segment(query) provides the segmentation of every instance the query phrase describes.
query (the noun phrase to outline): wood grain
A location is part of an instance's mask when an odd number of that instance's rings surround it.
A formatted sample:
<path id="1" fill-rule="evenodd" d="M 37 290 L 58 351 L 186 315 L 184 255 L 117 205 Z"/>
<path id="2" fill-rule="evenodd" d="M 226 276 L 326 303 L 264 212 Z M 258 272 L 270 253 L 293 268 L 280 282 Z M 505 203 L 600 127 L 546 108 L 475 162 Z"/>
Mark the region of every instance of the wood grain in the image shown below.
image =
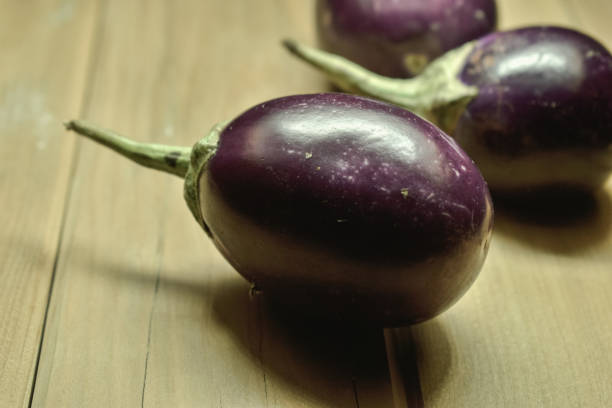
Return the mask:
<path id="1" fill-rule="evenodd" d="M 513 1 L 509 0 L 496 0 L 498 8 L 499 20 L 499 29 L 509 29 L 533 25 L 547 25 L 551 24 L 555 25 L 570 26 L 575 23 L 571 18 L 570 12 L 562 0 L 517 0 Z"/>
<path id="2" fill-rule="evenodd" d="M 556 407 L 609 406 L 612 399 L 612 252 L 612 179 L 593 201 L 564 202 L 569 219 L 544 222 L 544 214 L 521 214 L 498 207 L 494 239 L 480 279 L 460 302 L 438 318 L 418 326 L 382 332 L 342 327 L 287 316 L 249 294 L 248 286 L 221 257 L 189 214 L 182 198 L 182 182 L 177 178 L 141 168 L 94 144 L 64 133 L 59 122 L 77 114 L 143 141 L 190 146 L 216 122 L 232 118 L 254 104 L 277 96 L 327 90 L 327 84 L 315 71 L 288 56 L 278 43 L 286 35 L 313 44 L 312 2 L 299 0 L 103 1 L 38 0 L 30 2 L 0 2 L 0 47 L 5 58 L 0 67 L 0 187 L 4 200 L 0 238 L 0 406 L 28 406 L 32 387 L 34 407 L 160 406 L 247 407 L 491 407 L 495 406 Z M 539 24 L 556 24 L 582 29 L 610 47 L 612 10 L 607 0 L 498 0 L 502 28 Z M 50 289 L 51 293 L 43 336 L 43 322 Z"/>
<path id="3" fill-rule="evenodd" d="M 61 123 L 64 118 L 78 112 L 82 103 L 84 85 L 96 10 L 95 4 L 50 0 L 28 2 L 0 1 L 0 49 L 3 57 L 0 66 L 0 188 L 3 209 L 0 213 L 0 375 L 0 407 L 28 406 L 35 373 L 41 334 L 57 249 L 74 145 L 72 138 L 66 138 Z"/>
<path id="4" fill-rule="evenodd" d="M 392 397 L 382 332 L 340 330 L 310 321 L 291 321 L 262 304 L 260 299 L 249 299 L 249 287 L 223 260 L 190 215 L 183 201 L 180 180 L 140 168 L 90 142 L 82 142 L 44 341 L 33 406 L 172 406 L 285 407 L 289 406 L 370 407 L 392 406 Z M 286 35 L 313 42 L 310 3 L 298 1 L 127 2 L 116 0 L 105 5 L 102 32 L 93 73 L 93 87 L 86 117 L 142 140 L 188 145 L 203 135 L 213 123 L 233 117 L 254 104 L 273 97 L 322 90 L 326 83 L 314 72 L 287 55 L 278 42 Z"/>
<path id="5" fill-rule="evenodd" d="M 610 267 L 612 258 L 606 249 L 610 246 L 609 225 L 609 209 L 607 199 L 602 198 L 600 204 L 605 207 L 582 225 L 551 227 L 527 225 L 500 214 L 489 258 L 480 278 L 469 294 L 455 307 L 435 321 L 413 328 L 411 334 L 416 345 L 421 382 L 426 406 L 556 406 L 605 406 L 611 396 L 609 386 L 612 376 L 610 349 L 612 330 L 609 313 Z"/>
<path id="6" fill-rule="evenodd" d="M 583 31 L 601 42 L 609 49 L 612 47 L 612 26 L 610 23 L 612 16 L 612 8 L 610 2 L 605 0 L 590 0 L 586 1 L 570 0 L 561 0 L 570 15 L 570 20 Z"/>
<path id="7" fill-rule="evenodd" d="M 417 353 L 398 356 L 408 372 L 416 357 L 424 404 L 428 407 L 491 407 L 495 406 L 546 407 L 609 407 L 612 398 L 612 301 L 609 294 L 612 289 L 612 205 L 612 181 L 592 200 L 557 203 L 568 212 L 565 219 L 548 219 L 548 214 L 520 214 L 497 207 L 495 231 L 489 255 L 481 275 L 474 286 L 456 306 L 435 320 L 407 329 L 396 330 L 393 334 L 398 339 L 395 348 L 402 346 Z M 551 1 L 533 2 L 500 1 L 503 28 L 537 23 L 551 23 L 578 28 L 593 33 L 595 28 L 604 43 L 612 44 L 611 32 L 603 24 L 612 18 L 612 10 L 602 2 L 577 2 Z"/>

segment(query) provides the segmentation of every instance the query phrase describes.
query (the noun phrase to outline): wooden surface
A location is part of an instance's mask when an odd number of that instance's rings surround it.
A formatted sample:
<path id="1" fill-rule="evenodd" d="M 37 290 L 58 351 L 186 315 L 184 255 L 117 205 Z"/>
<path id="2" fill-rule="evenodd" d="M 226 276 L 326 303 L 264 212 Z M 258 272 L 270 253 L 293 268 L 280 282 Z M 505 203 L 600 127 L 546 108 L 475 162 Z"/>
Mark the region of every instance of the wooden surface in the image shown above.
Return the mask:
<path id="1" fill-rule="evenodd" d="M 142 140 L 190 146 L 216 122 L 233 117 L 256 103 L 283 95 L 327 90 L 325 80 L 284 52 L 278 42 L 286 35 L 313 44 L 312 2 L 303 0 L 103 1 L 39 0 L 28 2 L 2 0 L 0 18 L 0 141 L 0 188 L 4 208 L 0 215 L 0 407 L 194 406 L 203 407 L 516 407 L 606 407 L 612 403 L 612 181 L 598 196 L 592 212 L 567 222 L 551 224 L 499 210 L 488 261 L 475 285 L 457 305 L 436 319 L 414 327 L 384 331 L 341 330 L 308 321 L 296 321 L 269 310 L 248 296 L 248 286 L 220 256 L 185 208 L 180 179 L 135 166 L 105 149 L 64 132 L 60 122 L 71 117 L 87 118 Z M 499 0 L 502 28 L 539 23 L 553 23 L 580 28 L 612 48 L 610 0 Z"/>

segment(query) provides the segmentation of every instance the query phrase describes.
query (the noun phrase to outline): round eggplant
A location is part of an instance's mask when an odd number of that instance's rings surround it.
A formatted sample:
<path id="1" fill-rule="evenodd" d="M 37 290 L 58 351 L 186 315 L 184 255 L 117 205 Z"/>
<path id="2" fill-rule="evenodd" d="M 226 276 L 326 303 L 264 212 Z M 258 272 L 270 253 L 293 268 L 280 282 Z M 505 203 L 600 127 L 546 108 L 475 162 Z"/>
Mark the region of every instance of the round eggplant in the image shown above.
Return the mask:
<path id="1" fill-rule="evenodd" d="M 185 177 L 185 197 L 193 214 L 231 265 L 266 297 L 309 314 L 346 318 L 377 325 L 395 326 L 419 322 L 439 314 L 461 297 L 477 276 L 485 258 L 491 233 L 493 212 L 488 188 L 476 166 L 454 141 L 432 124 L 401 108 L 381 102 L 345 94 L 316 94 L 284 97 L 257 105 L 225 125 L 219 126 L 191 149 L 136 143 L 81 121 L 68 122 L 68 128 L 102 143 L 142 164 Z"/>
<path id="2" fill-rule="evenodd" d="M 497 22 L 497 12 L 494 0 L 351 0 L 318 0 L 316 14 L 317 31 L 320 44 L 323 49 L 343 56 L 373 71 L 386 76 L 406 78 L 419 74 L 427 64 L 445 52 L 471 40 L 478 38 L 495 30 Z"/>
<path id="3" fill-rule="evenodd" d="M 368 71 L 346 59 L 290 42 L 285 43 L 289 49 L 328 74 L 331 79 L 343 89 L 376 97 L 405 107 L 435 122 L 454 138 L 476 162 L 492 190 L 505 195 L 537 190 L 592 190 L 602 186 L 612 170 L 612 56 L 601 44 L 586 35 L 573 30 L 556 27 L 530 27 L 494 33 L 449 52 L 435 61 L 418 77 L 407 80 L 385 78 Z"/>

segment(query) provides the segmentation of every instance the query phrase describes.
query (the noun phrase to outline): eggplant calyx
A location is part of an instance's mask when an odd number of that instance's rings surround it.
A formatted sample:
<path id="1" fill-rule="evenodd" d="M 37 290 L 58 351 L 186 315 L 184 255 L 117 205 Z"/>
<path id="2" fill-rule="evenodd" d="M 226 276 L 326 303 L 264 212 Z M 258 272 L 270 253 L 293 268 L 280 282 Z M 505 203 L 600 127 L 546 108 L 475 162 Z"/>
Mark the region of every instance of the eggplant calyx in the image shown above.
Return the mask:
<path id="1" fill-rule="evenodd" d="M 199 183 L 202 172 L 205 171 L 205 166 L 216 151 L 220 134 L 229 122 L 229 121 L 217 123 L 207 135 L 196 143 L 191 150 L 191 160 L 185 176 L 184 193 L 185 200 L 189 208 L 196 220 L 202 227 L 207 234 L 211 237 L 211 232 L 204 220 L 201 213 Z"/>
<path id="2" fill-rule="evenodd" d="M 139 164 L 143 166 L 166 172 L 184 178 L 187 172 L 190 162 L 191 149 L 186 147 L 137 142 L 124 137 L 110 130 L 105 129 L 83 120 L 72 120 L 64 124 L 66 128 L 101 144 L 113 150 Z"/>
<path id="3" fill-rule="evenodd" d="M 379 99 L 398 105 L 440 125 L 447 133 L 453 130 L 456 120 L 465 107 L 478 93 L 478 88 L 462 82 L 459 77 L 469 55 L 475 47 L 475 41 L 469 42 L 446 53 L 432 62 L 416 77 L 409 79 L 390 78 L 374 73 L 343 57 L 303 45 L 293 40 L 284 40 L 283 45 L 294 55 L 318 69 L 331 81 L 345 91 Z"/>
<path id="4" fill-rule="evenodd" d="M 122 155 L 143 166 L 173 174 L 185 179 L 184 196 L 190 210 L 198 222 L 210 236 L 210 230 L 204 221 L 200 211 L 199 188 L 199 178 L 206 164 L 216 151 L 219 135 L 225 126 L 225 123 L 216 125 L 207 136 L 195 144 L 193 148 L 172 146 L 157 144 L 136 142 L 111 131 L 82 120 L 72 120 L 65 123 L 66 130 L 70 130 L 108 147 Z"/>

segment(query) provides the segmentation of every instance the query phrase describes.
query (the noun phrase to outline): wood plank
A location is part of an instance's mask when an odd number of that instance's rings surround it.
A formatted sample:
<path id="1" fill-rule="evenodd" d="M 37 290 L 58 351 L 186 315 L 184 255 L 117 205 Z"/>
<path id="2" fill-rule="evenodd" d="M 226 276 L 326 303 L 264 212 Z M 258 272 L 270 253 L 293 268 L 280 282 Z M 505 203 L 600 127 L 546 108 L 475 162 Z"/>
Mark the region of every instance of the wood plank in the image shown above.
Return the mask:
<path id="1" fill-rule="evenodd" d="M 609 270 L 612 258 L 608 250 L 611 244 L 609 195 L 611 187 L 600 198 L 601 209 L 593 218 L 577 225 L 556 228 L 526 224 L 498 215 L 498 226 L 486 268 L 469 295 L 454 308 L 435 321 L 414 328 L 412 334 L 416 343 L 423 392 L 428 406 L 553 406 L 606 406 L 612 396 L 609 385 L 612 380 L 612 360 L 610 356 L 612 333 L 609 292 L 612 286 Z"/>
<path id="2" fill-rule="evenodd" d="M 383 407 L 393 405 L 382 332 L 341 331 L 308 321 L 290 322 L 249 297 L 247 284 L 223 260 L 185 208 L 180 180 L 143 169 L 90 142 L 82 142 L 42 353 L 33 406 L 158 406 Z M 314 42 L 311 3 L 299 1 L 132 1 L 108 1 L 87 118 L 142 140 L 188 145 L 204 135 L 213 123 L 233 117 L 248 107 L 272 97 L 323 90 L 327 84 L 317 73 L 287 55 L 278 42 L 286 35 Z"/>
<path id="3" fill-rule="evenodd" d="M 570 26 L 574 23 L 572 20 L 568 10 L 561 2 L 565 0 L 540 0 L 536 1 L 530 0 L 517 0 L 513 1 L 503 0 L 497 0 L 499 19 L 499 26 L 502 30 L 532 25 L 546 25 L 550 24 L 557 25 Z"/>
<path id="4" fill-rule="evenodd" d="M 395 346 L 415 351 L 424 403 L 428 407 L 469 406 L 571 407 L 580 406 L 608 406 L 612 397 L 612 303 L 609 294 L 612 289 L 612 254 L 609 249 L 612 244 L 612 179 L 595 200 L 594 209 L 571 221 L 548 224 L 520 217 L 498 208 L 495 232 L 486 264 L 475 285 L 459 303 L 438 318 L 412 328 L 395 330 L 393 334 L 397 339 Z M 565 1 L 509 1 L 499 1 L 502 14 L 502 28 L 538 23 L 551 23 L 595 30 L 606 44 L 612 40 L 609 29 L 603 27 L 612 15 L 598 17 L 606 2 L 576 2 L 572 10 Z M 398 353 L 399 366 L 409 372 L 414 355 Z"/>
<path id="5" fill-rule="evenodd" d="M 612 8 L 610 2 L 606 0 L 589 0 L 586 5 L 584 1 L 570 0 L 560 0 L 564 2 L 571 16 L 571 20 L 584 32 L 602 42 L 609 50 L 612 49 L 612 27 L 610 23 L 612 16 Z"/>
<path id="6" fill-rule="evenodd" d="M 78 3 L 56 0 L 39 0 L 27 2 L 0 1 L 0 49 L 3 53 L 0 68 L 0 189 L 2 196 L 2 210 L 0 214 L 0 315 L 0 407 L 28 406 L 35 371 L 42 329 L 57 248 L 74 147 L 74 139 L 66 138 L 60 123 L 68 116 L 77 113 L 82 103 L 84 84 L 96 11 L 95 3 L 87 2 Z"/>

